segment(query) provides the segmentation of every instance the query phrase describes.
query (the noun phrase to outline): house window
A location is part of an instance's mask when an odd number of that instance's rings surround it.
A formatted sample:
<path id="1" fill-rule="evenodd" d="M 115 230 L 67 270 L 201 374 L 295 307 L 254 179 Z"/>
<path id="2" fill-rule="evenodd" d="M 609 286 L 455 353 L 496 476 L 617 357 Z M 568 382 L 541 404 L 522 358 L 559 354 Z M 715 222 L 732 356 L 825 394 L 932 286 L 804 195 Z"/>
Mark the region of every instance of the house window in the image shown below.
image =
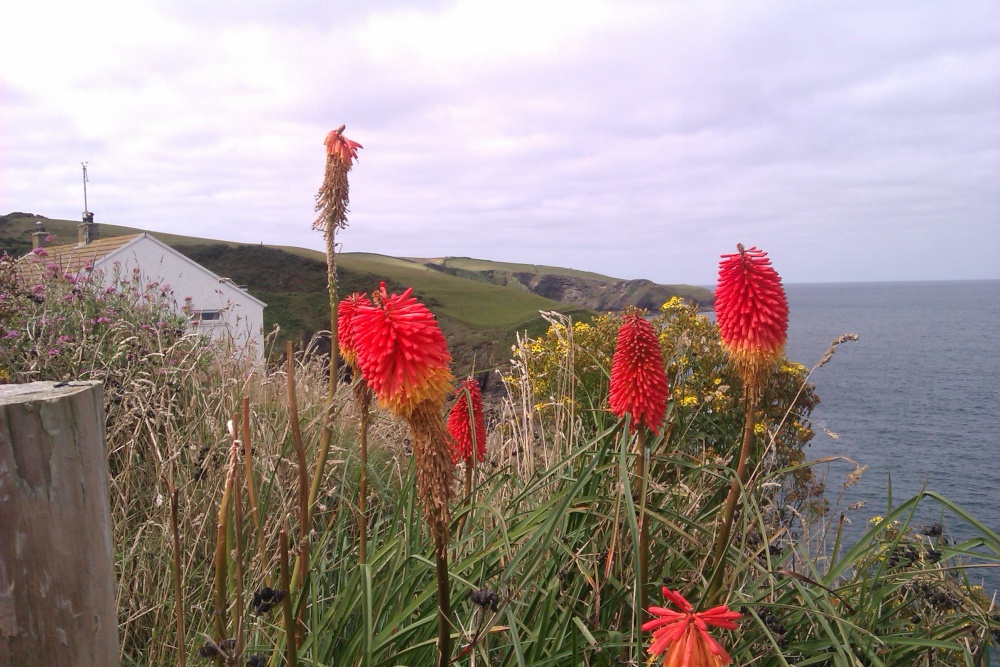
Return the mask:
<path id="1" fill-rule="evenodd" d="M 196 310 L 192 312 L 192 320 L 195 322 L 208 322 L 219 321 L 221 318 L 219 310 Z"/>

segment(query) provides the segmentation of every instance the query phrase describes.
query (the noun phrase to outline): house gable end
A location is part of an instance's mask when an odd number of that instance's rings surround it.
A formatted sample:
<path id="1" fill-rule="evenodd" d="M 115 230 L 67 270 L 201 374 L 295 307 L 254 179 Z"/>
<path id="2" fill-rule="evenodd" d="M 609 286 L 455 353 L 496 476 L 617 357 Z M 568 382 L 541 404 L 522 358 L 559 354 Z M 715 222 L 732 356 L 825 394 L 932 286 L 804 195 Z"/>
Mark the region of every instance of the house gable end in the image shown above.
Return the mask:
<path id="1" fill-rule="evenodd" d="M 264 308 L 267 304 L 255 297 L 244 289 L 231 282 L 224 279 L 202 265 L 196 262 L 147 233 L 143 233 L 131 242 L 106 255 L 95 264 L 95 268 L 113 265 L 116 261 L 122 262 L 126 259 L 129 249 L 135 250 L 137 243 L 146 242 L 151 243 L 164 253 L 179 261 L 213 284 L 219 285 L 237 292 L 239 296 L 247 299 Z"/>

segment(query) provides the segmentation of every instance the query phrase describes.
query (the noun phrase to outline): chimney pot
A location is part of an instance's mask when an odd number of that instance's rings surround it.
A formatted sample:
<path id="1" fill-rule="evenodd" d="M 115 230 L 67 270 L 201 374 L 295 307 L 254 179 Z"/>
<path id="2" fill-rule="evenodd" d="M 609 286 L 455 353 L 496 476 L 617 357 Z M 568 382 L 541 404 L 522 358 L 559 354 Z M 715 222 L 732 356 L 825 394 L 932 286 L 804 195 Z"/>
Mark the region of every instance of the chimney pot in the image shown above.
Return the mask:
<path id="1" fill-rule="evenodd" d="M 83 221 L 78 226 L 78 245 L 86 245 L 99 239 L 99 225 L 94 222 L 94 213 L 87 211 L 83 211 Z"/>
<path id="2" fill-rule="evenodd" d="M 39 220 L 34 223 L 35 229 L 36 230 L 32 235 L 32 248 L 35 249 L 45 247 L 45 242 L 47 235 L 47 233 L 44 228 L 44 224 Z"/>

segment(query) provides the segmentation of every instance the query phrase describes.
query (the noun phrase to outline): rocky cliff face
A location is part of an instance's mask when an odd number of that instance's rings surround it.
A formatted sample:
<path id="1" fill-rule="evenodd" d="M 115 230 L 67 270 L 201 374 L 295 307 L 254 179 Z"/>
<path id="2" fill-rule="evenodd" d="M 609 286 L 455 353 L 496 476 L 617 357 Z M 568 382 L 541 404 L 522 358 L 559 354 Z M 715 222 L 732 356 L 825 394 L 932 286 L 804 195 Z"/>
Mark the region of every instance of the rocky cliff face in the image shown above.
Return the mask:
<path id="1" fill-rule="evenodd" d="M 703 308 L 710 308 L 714 300 L 713 294 L 707 289 L 685 285 L 661 285 L 645 279 L 631 280 L 600 280 L 549 273 L 513 272 L 494 270 L 480 271 L 477 278 L 501 285 L 517 287 L 556 301 L 567 303 L 602 312 L 623 310 L 629 306 L 650 310 L 655 310 L 672 297 L 678 296 Z M 469 277 L 469 270 L 459 270 L 433 263 L 427 263 L 429 267 L 442 272 Z"/>

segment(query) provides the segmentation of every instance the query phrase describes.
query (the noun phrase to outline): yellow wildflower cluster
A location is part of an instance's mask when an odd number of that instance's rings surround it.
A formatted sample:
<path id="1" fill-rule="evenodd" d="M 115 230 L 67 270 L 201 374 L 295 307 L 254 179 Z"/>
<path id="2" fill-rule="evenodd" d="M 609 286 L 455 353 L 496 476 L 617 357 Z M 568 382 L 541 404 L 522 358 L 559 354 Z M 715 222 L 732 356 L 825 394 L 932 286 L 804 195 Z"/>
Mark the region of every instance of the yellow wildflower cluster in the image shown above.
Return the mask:
<path id="1" fill-rule="evenodd" d="M 699 400 L 697 396 L 689 394 L 683 394 L 678 401 L 681 406 L 686 407 L 691 407 L 699 405 Z"/>
<path id="2" fill-rule="evenodd" d="M 721 343 L 718 327 L 693 305 L 676 296 L 663 304 L 658 313 L 650 318 L 662 347 L 672 399 L 668 418 L 674 425 L 671 432 L 688 435 L 672 445 L 694 456 L 730 458 L 743 430 L 742 386 Z M 600 315 L 587 322 L 555 322 L 542 337 L 529 340 L 515 349 L 515 364 L 524 370 L 518 381 L 506 380 L 518 403 L 531 407 L 543 420 L 556 415 L 556 410 L 573 407 L 579 415 L 598 420 L 611 418 L 607 408 L 608 380 L 621 315 Z M 808 371 L 801 364 L 786 362 L 780 366 L 768 385 L 757 435 L 775 443 L 776 467 L 794 467 L 805 459 L 802 451 L 813 435 L 807 418 L 817 399 L 810 384 L 800 393 Z M 781 501 L 814 514 L 826 511 L 821 499 L 823 488 L 808 467 L 797 467 L 792 473 Z M 787 405 L 795 405 L 779 430 Z"/>

